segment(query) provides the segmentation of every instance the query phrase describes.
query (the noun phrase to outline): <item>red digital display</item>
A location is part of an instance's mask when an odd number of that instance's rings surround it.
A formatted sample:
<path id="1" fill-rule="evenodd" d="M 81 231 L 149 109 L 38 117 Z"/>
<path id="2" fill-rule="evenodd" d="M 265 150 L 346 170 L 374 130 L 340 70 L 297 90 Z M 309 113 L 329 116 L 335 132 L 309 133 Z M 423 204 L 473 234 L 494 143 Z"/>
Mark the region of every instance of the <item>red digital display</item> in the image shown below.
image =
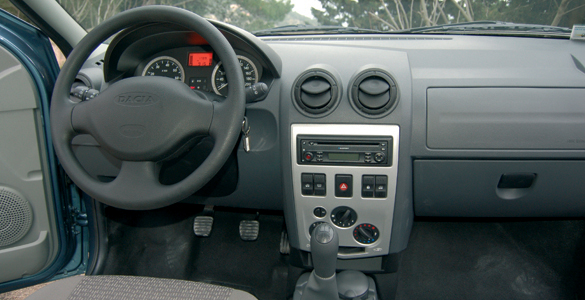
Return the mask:
<path id="1" fill-rule="evenodd" d="M 200 66 L 211 66 L 212 64 L 213 53 L 211 52 L 200 52 L 196 53 L 189 53 L 188 67 L 189 66 L 197 67 Z"/>

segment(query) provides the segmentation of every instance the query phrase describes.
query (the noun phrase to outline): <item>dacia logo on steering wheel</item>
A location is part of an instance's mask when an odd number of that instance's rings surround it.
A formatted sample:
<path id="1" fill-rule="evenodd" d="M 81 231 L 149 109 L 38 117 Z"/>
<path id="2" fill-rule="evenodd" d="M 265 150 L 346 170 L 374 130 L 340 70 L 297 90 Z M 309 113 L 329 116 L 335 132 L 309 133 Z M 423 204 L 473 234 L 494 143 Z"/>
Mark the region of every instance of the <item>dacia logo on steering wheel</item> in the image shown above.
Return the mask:
<path id="1" fill-rule="evenodd" d="M 125 106 L 146 106 L 154 104 L 159 101 L 157 96 L 155 95 L 143 92 L 138 93 L 126 93 L 116 96 L 114 100 L 117 104 Z"/>

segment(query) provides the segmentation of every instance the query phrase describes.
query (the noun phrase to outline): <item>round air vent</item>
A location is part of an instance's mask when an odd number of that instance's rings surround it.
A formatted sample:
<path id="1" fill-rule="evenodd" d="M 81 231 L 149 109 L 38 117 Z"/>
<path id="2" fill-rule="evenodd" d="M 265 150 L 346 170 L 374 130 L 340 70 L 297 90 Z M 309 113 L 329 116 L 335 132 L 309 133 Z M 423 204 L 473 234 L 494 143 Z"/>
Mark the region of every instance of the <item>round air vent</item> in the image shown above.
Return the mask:
<path id="1" fill-rule="evenodd" d="M 293 96 L 294 104 L 301 113 L 313 117 L 321 117 L 330 113 L 336 106 L 339 102 L 340 88 L 333 76 L 329 72 L 322 69 L 311 69 L 300 75 L 295 82 L 293 88 Z"/>
<path id="2" fill-rule="evenodd" d="M 365 116 L 372 117 L 381 117 L 386 115 L 394 109 L 397 102 L 397 89 L 394 81 L 389 74 L 381 70 L 374 70 L 370 69 L 358 74 L 350 87 L 350 101 L 357 112 Z"/>
<path id="3" fill-rule="evenodd" d="M 30 229 L 32 222 L 32 210 L 27 200 L 14 190 L 6 187 L 0 187 L 0 247 L 7 246 L 19 241 Z"/>

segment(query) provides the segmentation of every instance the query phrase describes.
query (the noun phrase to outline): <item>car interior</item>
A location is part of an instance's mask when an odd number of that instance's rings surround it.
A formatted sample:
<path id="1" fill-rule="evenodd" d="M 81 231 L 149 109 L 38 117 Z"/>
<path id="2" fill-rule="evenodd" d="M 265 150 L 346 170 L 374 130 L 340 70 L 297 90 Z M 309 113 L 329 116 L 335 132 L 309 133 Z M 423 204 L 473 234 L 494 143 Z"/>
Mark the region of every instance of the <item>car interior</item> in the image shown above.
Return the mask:
<path id="1" fill-rule="evenodd" d="M 292 299 L 296 300 L 457 299 L 585 299 L 585 61 L 585 41 L 566 37 L 539 37 L 490 34 L 428 33 L 257 34 L 171 6 L 146 6 L 120 12 L 87 32 L 55 1 L 11 1 L 35 26 L 4 13 L 0 16 L 19 25 L 0 29 L 0 292 L 50 280 L 54 281 L 27 299 Z M 68 58 L 60 68 L 52 56 L 49 36 Z"/>

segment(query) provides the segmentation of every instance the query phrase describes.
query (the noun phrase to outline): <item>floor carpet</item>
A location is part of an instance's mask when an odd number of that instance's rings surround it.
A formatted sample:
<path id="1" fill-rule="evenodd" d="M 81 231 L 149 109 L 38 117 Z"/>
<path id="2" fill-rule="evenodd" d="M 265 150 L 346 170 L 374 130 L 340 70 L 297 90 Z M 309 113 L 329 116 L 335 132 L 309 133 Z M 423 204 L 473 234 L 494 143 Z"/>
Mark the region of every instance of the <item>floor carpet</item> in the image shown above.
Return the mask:
<path id="1" fill-rule="evenodd" d="M 583 299 L 583 286 L 585 282 L 583 275 L 585 251 L 583 236 L 585 227 L 585 222 L 581 220 L 567 221 L 556 220 L 544 221 L 528 221 L 492 220 L 481 222 L 474 220 L 461 221 L 427 220 L 415 221 L 408 248 L 404 253 L 398 279 L 397 299 L 531 299 Z"/>
<path id="2" fill-rule="evenodd" d="M 502 220 L 422 219 L 415 220 L 408 248 L 404 252 L 397 276 L 389 276 L 398 280 L 396 298 L 400 300 L 423 299 L 517 299 L 522 300 L 585 299 L 583 293 L 585 258 L 585 220 Z M 213 230 L 210 237 L 198 238 L 192 233 L 193 218 L 202 211 L 200 206 L 180 204 L 154 211 L 136 212 L 108 209 L 108 234 L 110 249 L 104 273 L 163 277 L 209 282 L 246 290 L 262 300 L 285 299 L 292 282 L 287 283 L 288 267 L 287 258 L 279 253 L 280 236 L 283 226 L 282 213 L 260 213 L 260 235 L 256 242 L 242 241 L 239 236 L 239 221 L 255 219 L 256 212 L 216 208 Z M 378 282 L 383 285 L 391 283 Z"/>
<path id="3" fill-rule="evenodd" d="M 113 209 L 107 210 L 110 249 L 104 273 L 109 274 L 152 276 L 208 282 L 236 288 L 248 291 L 260 299 L 285 299 L 288 268 L 286 258 L 279 253 L 280 238 L 283 227 L 283 216 L 278 214 L 264 213 L 259 215 L 260 233 L 256 241 L 250 242 L 241 240 L 239 236 L 239 224 L 241 220 L 253 220 L 256 216 L 254 212 L 219 209 L 215 211 L 213 228 L 210 237 L 195 237 L 192 229 L 194 217 L 201 211 L 201 207 L 190 205 L 176 205 L 164 209 L 142 212 L 136 212 Z"/>

